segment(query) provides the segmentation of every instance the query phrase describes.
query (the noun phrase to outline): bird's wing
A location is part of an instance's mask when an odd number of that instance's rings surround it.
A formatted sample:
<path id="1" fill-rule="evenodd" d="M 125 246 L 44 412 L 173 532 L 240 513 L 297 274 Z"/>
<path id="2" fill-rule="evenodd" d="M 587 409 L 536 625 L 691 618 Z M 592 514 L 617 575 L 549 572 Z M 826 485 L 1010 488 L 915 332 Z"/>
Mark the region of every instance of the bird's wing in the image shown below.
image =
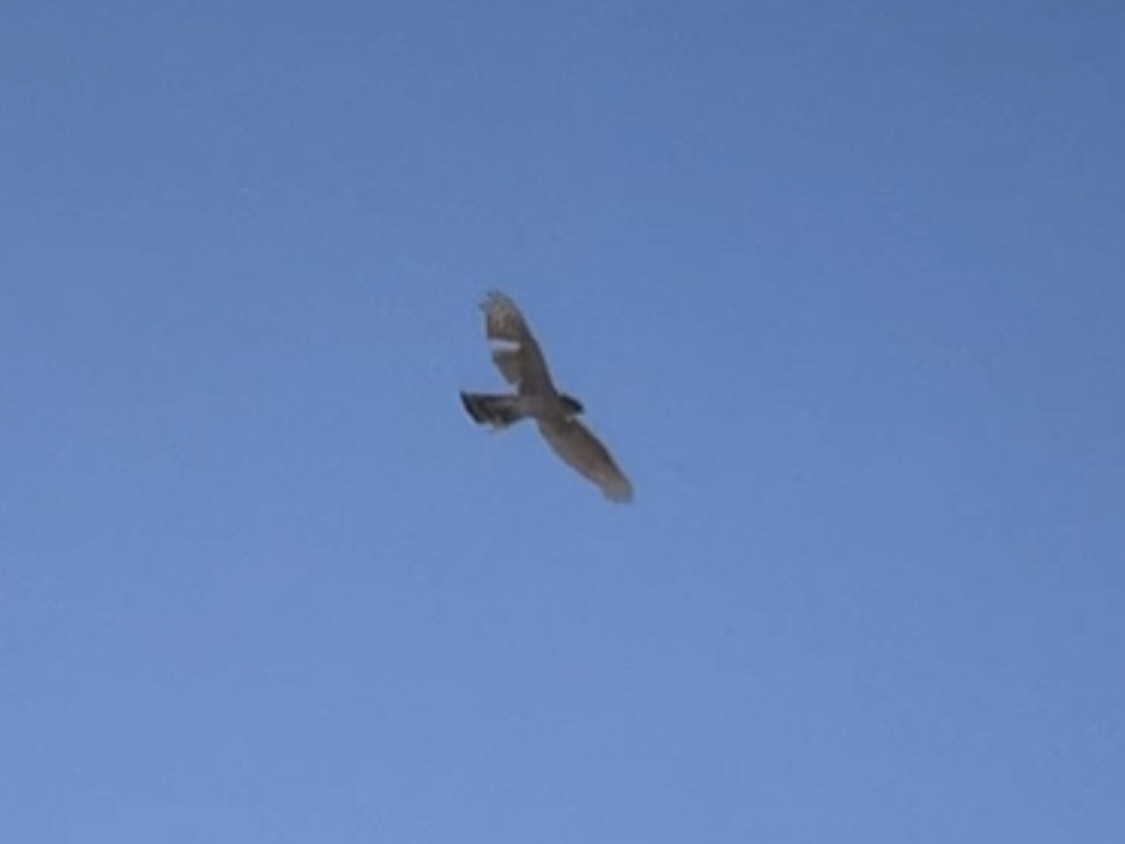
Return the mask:
<path id="1" fill-rule="evenodd" d="M 512 299 L 500 292 L 490 291 L 480 306 L 485 315 L 486 337 L 498 345 L 492 351 L 493 360 L 503 377 L 521 393 L 533 394 L 554 393 L 554 388 L 544 356 L 524 316 Z"/>
<path id="2" fill-rule="evenodd" d="M 629 481 L 613 459 L 608 450 L 587 427 L 574 417 L 540 421 L 538 427 L 544 438 L 559 457 L 577 471 L 600 487 L 607 498 L 616 502 L 624 503 L 633 500 L 633 490 Z"/>

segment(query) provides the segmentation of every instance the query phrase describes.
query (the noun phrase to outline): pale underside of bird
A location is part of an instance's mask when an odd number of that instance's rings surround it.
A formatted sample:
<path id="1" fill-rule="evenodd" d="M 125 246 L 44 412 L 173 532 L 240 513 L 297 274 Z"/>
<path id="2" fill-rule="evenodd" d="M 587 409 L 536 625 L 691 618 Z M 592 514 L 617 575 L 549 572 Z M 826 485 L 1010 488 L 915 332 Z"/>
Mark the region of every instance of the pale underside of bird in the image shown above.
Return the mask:
<path id="1" fill-rule="evenodd" d="M 632 486 L 603 444 L 577 417 L 585 412 L 582 402 L 556 389 L 542 351 L 525 318 L 514 301 L 502 293 L 491 290 L 480 305 L 485 317 L 486 338 L 492 343 L 492 358 L 504 379 L 516 389 L 510 394 L 460 393 L 466 411 L 475 422 L 501 430 L 527 418 L 534 420 L 542 436 L 561 459 L 600 488 L 608 499 L 617 502 L 630 502 L 634 496 Z"/>

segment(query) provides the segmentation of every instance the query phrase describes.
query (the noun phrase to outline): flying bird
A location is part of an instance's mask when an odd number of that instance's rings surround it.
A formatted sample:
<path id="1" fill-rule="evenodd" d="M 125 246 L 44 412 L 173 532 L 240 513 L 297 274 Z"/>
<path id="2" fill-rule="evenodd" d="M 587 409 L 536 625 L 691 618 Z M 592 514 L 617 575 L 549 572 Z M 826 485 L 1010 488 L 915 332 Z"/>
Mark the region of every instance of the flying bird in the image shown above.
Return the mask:
<path id="1" fill-rule="evenodd" d="M 475 422 L 502 430 L 525 418 L 533 418 L 543 437 L 561 459 L 600 488 L 608 499 L 622 503 L 632 501 L 632 486 L 607 449 L 577 417 L 585 412 L 580 401 L 556 389 L 542 351 L 521 311 L 512 299 L 500 292 L 490 291 L 482 302 L 487 339 L 493 343 L 492 359 L 506 381 L 515 387 L 515 392 L 508 394 L 460 393 L 466 411 Z"/>

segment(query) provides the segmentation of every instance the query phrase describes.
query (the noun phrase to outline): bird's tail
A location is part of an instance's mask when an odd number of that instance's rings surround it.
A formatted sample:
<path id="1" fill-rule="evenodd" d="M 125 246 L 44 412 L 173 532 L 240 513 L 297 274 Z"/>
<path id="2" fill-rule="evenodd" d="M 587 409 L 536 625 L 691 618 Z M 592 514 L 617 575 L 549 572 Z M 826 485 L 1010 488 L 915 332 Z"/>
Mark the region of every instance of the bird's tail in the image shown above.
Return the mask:
<path id="1" fill-rule="evenodd" d="M 460 396 L 465 409 L 472 419 L 479 424 L 487 424 L 498 428 L 510 426 L 524 416 L 518 405 L 516 395 L 506 395 L 470 393 L 461 392 Z"/>

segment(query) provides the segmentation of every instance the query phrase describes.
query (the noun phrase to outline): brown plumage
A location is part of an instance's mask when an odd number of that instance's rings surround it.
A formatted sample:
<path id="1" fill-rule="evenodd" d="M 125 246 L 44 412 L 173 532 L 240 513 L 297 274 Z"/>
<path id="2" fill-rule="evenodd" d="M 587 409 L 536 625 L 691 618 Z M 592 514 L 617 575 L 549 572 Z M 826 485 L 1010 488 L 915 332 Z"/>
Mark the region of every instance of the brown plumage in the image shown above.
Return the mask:
<path id="1" fill-rule="evenodd" d="M 534 418 L 542 436 L 561 459 L 585 477 L 598 485 L 609 500 L 627 502 L 633 499 L 632 486 L 607 449 L 577 417 L 585 411 L 580 401 L 556 390 L 542 351 L 521 311 L 511 299 L 502 293 L 493 291 L 488 293 L 481 306 L 484 313 L 487 338 L 497 344 L 492 351 L 493 361 L 506 381 L 516 388 L 515 394 L 460 393 L 466 411 L 475 422 L 503 429 L 527 417 Z"/>

